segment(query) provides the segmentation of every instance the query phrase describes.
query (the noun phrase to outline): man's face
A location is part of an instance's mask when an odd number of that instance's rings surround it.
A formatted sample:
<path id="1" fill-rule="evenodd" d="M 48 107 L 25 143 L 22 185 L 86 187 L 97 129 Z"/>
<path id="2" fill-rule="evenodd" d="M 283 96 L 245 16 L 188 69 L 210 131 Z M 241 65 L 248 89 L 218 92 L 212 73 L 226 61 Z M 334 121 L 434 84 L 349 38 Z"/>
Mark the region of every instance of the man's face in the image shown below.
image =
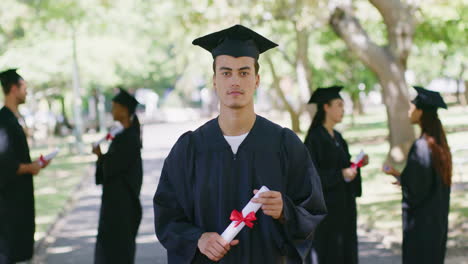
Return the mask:
<path id="1" fill-rule="evenodd" d="M 260 77 L 255 72 L 254 64 L 255 62 L 254 58 L 243 56 L 245 57 L 234 57 L 226 55 L 220 55 L 215 58 L 215 73 L 213 77 L 213 85 L 220 100 L 221 106 L 233 109 L 240 109 L 252 104 L 255 91 L 259 84 Z"/>
<path id="2" fill-rule="evenodd" d="M 18 83 L 12 87 L 12 93 L 13 91 L 17 100 L 18 104 L 23 104 L 26 102 L 27 90 L 27 84 L 25 80 L 20 79 Z"/>

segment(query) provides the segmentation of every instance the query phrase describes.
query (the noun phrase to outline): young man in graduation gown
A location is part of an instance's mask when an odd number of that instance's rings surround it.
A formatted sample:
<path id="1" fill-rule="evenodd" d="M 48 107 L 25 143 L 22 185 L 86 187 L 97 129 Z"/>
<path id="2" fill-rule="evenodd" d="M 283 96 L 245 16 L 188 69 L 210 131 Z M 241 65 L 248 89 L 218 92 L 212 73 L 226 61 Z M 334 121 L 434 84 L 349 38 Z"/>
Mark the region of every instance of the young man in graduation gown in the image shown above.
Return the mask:
<path id="1" fill-rule="evenodd" d="M 403 235 L 402 256 L 403 264 L 421 263 L 434 264 L 443 264 L 445 259 L 448 225 L 448 219 L 450 199 L 452 168 L 452 159 L 445 132 L 437 113 L 438 108 L 447 108 L 446 104 L 438 92 L 430 91 L 420 87 L 414 87 L 418 94 L 411 104 L 409 115 L 411 123 L 420 125 L 421 131 L 421 137 L 415 141 L 410 150 L 406 166 L 401 173 L 390 166 L 384 167 L 384 172 L 397 178 L 402 188 L 402 209 Z"/>
<path id="2" fill-rule="evenodd" d="M 326 213 L 320 181 L 306 148 L 292 131 L 255 114 L 253 97 L 260 81 L 258 59 L 260 54 L 278 45 L 240 24 L 230 28 L 204 36 L 193 41 L 193 45 L 198 45 L 212 53 L 214 74 L 213 85 L 220 100 L 220 113 L 218 117 L 208 122 L 194 131 L 190 131 L 181 136 L 165 161 L 158 187 L 154 197 L 155 227 L 157 238 L 167 250 L 169 264 L 200 263 L 211 263 L 215 261 L 222 263 L 309 263 L 311 244 L 315 228 Z M 245 227 L 231 243 L 227 243 L 220 235 L 231 222 L 230 217 L 233 210 L 241 211 L 263 184 L 271 190 L 252 200 L 263 205 L 256 215 L 257 219 L 252 229 Z"/>
<path id="3" fill-rule="evenodd" d="M 8 264 L 28 260 L 32 258 L 33 254 L 35 223 L 34 193 L 33 184 L 33 175 L 37 175 L 47 164 L 40 165 L 38 161 L 32 162 L 30 157 L 27 139 L 23 129 L 19 122 L 20 116 L 18 109 L 19 105 L 25 103 L 27 92 L 27 82 L 13 69 L 11 69 L 0 73 L 0 79 L 5 97 L 4 105 L 0 112 L 0 264 Z"/>
<path id="4" fill-rule="evenodd" d="M 135 113 L 138 101 L 125 90 L 121 89 L 119 93 L 113 98 L 112 113 L 114 120 L 120 122 L 124 128 L 122 132 L 116 135 L 111 144 L 107 153 L 102 154 L 99 146 L 94 147 L 93 151 L 98 157 L 96 164 L 96 184 L 102 185 L 102 197 L 97 238 L 95 250 L 94 264 L 129 264 L 134 263 L 136 248 L 135 241 L 142 216 L 142 210 L 139 198 L 143 179 L 143 168 L 141 154 L 142 145 L 139 120 Z"/>
<path id="5" fill-rule="evenodd" d="M 333 86 L 324 88 L 318 88 L 311 96 L 309 103 L 317 104 L 317 110 L 305 140 L 305 144 L 309 151 L 320 177 L 327 208 L 329 213 L 317 228 L 314 243 L 314 248 L 320 264 L 358 264 L 357 218 L 356 197 L 361 196 L 361 180 L 360 169 L 351 167 L 351 157 L 346 140 L 334 127 L 343 120 L 344 112 L 344 102 L 339 93 L 343 86 Z M 368 155 L 363 158 L 363 166 L 368 165 Z"/>

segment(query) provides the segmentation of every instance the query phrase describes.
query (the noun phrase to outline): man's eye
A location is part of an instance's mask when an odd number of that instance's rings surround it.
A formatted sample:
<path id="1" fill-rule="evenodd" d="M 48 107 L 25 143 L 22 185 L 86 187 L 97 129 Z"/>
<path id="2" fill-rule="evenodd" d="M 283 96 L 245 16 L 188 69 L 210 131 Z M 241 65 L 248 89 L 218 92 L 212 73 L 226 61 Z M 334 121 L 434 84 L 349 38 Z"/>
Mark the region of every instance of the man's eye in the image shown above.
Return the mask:
<path id="1" fill-rule="evenodd" d="M 250 73 L 247 72 L 241 72 L 241 76 L 246 76 Z"/>
<path id="2" fill-rule="evenodd" d="M 230 72 L 222 72 L 222 75 L 225 76 L 229 76 L 230 74 Z"/>

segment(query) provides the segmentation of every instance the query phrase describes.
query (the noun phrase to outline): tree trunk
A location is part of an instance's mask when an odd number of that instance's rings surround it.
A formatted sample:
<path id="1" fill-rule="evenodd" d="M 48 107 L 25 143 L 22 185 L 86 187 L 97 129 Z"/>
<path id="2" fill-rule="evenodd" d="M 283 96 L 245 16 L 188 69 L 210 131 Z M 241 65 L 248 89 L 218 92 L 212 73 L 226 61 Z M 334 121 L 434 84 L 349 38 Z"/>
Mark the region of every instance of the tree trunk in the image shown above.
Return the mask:
<path id="1" fill-rule="evenodd" d="M 457 99 L 457 103 L 460 104 L 466 105 L 468 103 L 462 96 L 461 89 L 464 82 L 463 81 L 463 76 L 466 69 L 466 67 L 464 63 L 462 61 L 461 66 L 458 80 L 457 81 L 457 91 L 456 95 Z M 465 84 L 465 93 L 468 88 Z"/>
<path id="2" fill-rule="evenodd" d="M 363 115 L 364 113 L 363 106 L 360 97 L 360 93 L 359 91 L 351 94 L 351 98 L 353 105 L 353 114 L 359 115 Z"/>
<path id="3" fill-rule="evenodd" d="M 404 76 L 404 72 L 400 71 L 392 72 L 390 68 L 387 74 L 379 75 L 379 81 L 383 89 L 382 96 L 386 108 L 389 131 L 390 150 L 387 157 L 388 157 L 389 161 L 400 163 L 405 160 L 410 147 L 415 138 L 414 130 L 408 117 L 409 104 L 408 95 L 408 91 Z"/>
<path id="4" fill-rule="evenodd" d="M 309 31 L 305 28 L 299 29 L 296 22 L 295 24 L 296 32 L 297 51 L 296 54 L 296 72 L 298 84 L 300 92 L 301 111 L 298 112 L 301 113 L 306 110 L 312 120 L 315 114 L 316 113 L 309 108 L 305 107 L 313 91 L 312 82 L 313 76 L 312 70 L 312 66 L 310 63 L 308 54 L 309 40 Z"/>
<path id="5" fill-rule="evenodd" d="M 464 81 L 465 89 L 465 100 L 467 103 L 468 105 L 468 81 Z"/>
<path id="6" fill-rule="evenodd" d="M 300 125 L 300 114 L 294 110 L 294 109 L 290 103 L 289 103 L 280 86 L 280 80 L 276 73 L 274 65 L 270 57 L 266 56 L 266 60 L 270 67 L 273 79 L 272 87 L 277 93 L 286 111 L 289 113 L 291 121 L 291 128 L 294 132 L 299 133 L 301 132 Z"/>
<path id="7" fill-rule="evenodd" d="M 72 71 L 73 73 L 73 101 L 74 123 L 74 133 L 76 141 L 75 143 L 76 149 L 80 154 L 84 153 L 82 141 L 83 127 L 83 122 L 81 114 L 82 106 L 81 91 L 78 61 L 77 59 L 76 34 L 76 30 L 74 26 L 72 26 L 72 37 L 73 59 Z"/>
<path id="8" fill-rule="evenodd" d="M 350 50 L 368 67 L 376 74 L 383 89 L 382 97 L 386 107 L 388 120 L 390 149 L 388 156 L 388 161 L 393 162 L 400 163 L 404 161 L 411 145 L 415 138 L 414 130 L 407 116 L 407 112 L 409 108 L 409 99 L 408 90 L 405 78 L 406 64 L 408 55 L 411 48 L 414 31 L 414 27 L 412 9 L 398 0 L 369 0 L 378 10 L 382 16 L 387 28 L 389 45 L 384 47 L 379 46 L 372 41 L 359 22 L 353 15 L 350 6 L 342 6 L 336 7 L 330 19 L 330 24 L 338 36 L 343 39 Z"/>

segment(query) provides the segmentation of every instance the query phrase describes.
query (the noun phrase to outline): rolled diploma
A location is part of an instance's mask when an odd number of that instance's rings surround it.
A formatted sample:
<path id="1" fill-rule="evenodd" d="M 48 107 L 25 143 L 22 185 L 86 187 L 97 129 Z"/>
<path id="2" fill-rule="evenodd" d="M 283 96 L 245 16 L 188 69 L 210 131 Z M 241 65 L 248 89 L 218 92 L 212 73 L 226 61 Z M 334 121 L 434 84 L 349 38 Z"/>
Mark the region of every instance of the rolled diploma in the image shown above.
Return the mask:
<path id="1" fill-rule="evenodd" d="M 39 159 L 39 164 L 41 167 L 44 166 L 44 161 L 49 161 L 53 159 L 55 157 L 56 157 L 60 150 L 57 148 L 52 152 L 50 153 L 45 156 L 40 155 L 42 156 Z"/>
<path id="2" fill-rule="evenodd" d="M 355 162 L 353 163 L 357 164 L 364 158 L 365 154 L 363 150 L 362 149 L 360 153 L 359 153 L 355 159 Z"/>
<path id="3" fill-rule="evenodd" d="M 93 147 L 97 147 L 97 146 L 106 141 L 107 141 L 108 137 L 111 136 L 113 138 L 118 134 L 122 132 L 124 129 L 123 127 L 119 126 L 117 127 L 113 127 L 115 128 L 111 129 L 109 133 L 104 137 L 98 141 L 94 143 L 93 142 Z"/>
<path id="4" fill-rule="evenodd" d="M 233 221 L 225 230 L 221 235 L 229 244 L 242 229 L 245 225 L 244 221 L 237 226 L 238 227 L 234 227 L 237 221 Z M 243 208 L 242 213 L 244 217 L 248 215 L 250 212 L 254 211 L 255 213 L 259 210 L 262 205 L 263 204 L 250 202 Z M 259 194 L 270 190 L 265 186 L 262 186 L 253 198 L 258 198 Z"/>

